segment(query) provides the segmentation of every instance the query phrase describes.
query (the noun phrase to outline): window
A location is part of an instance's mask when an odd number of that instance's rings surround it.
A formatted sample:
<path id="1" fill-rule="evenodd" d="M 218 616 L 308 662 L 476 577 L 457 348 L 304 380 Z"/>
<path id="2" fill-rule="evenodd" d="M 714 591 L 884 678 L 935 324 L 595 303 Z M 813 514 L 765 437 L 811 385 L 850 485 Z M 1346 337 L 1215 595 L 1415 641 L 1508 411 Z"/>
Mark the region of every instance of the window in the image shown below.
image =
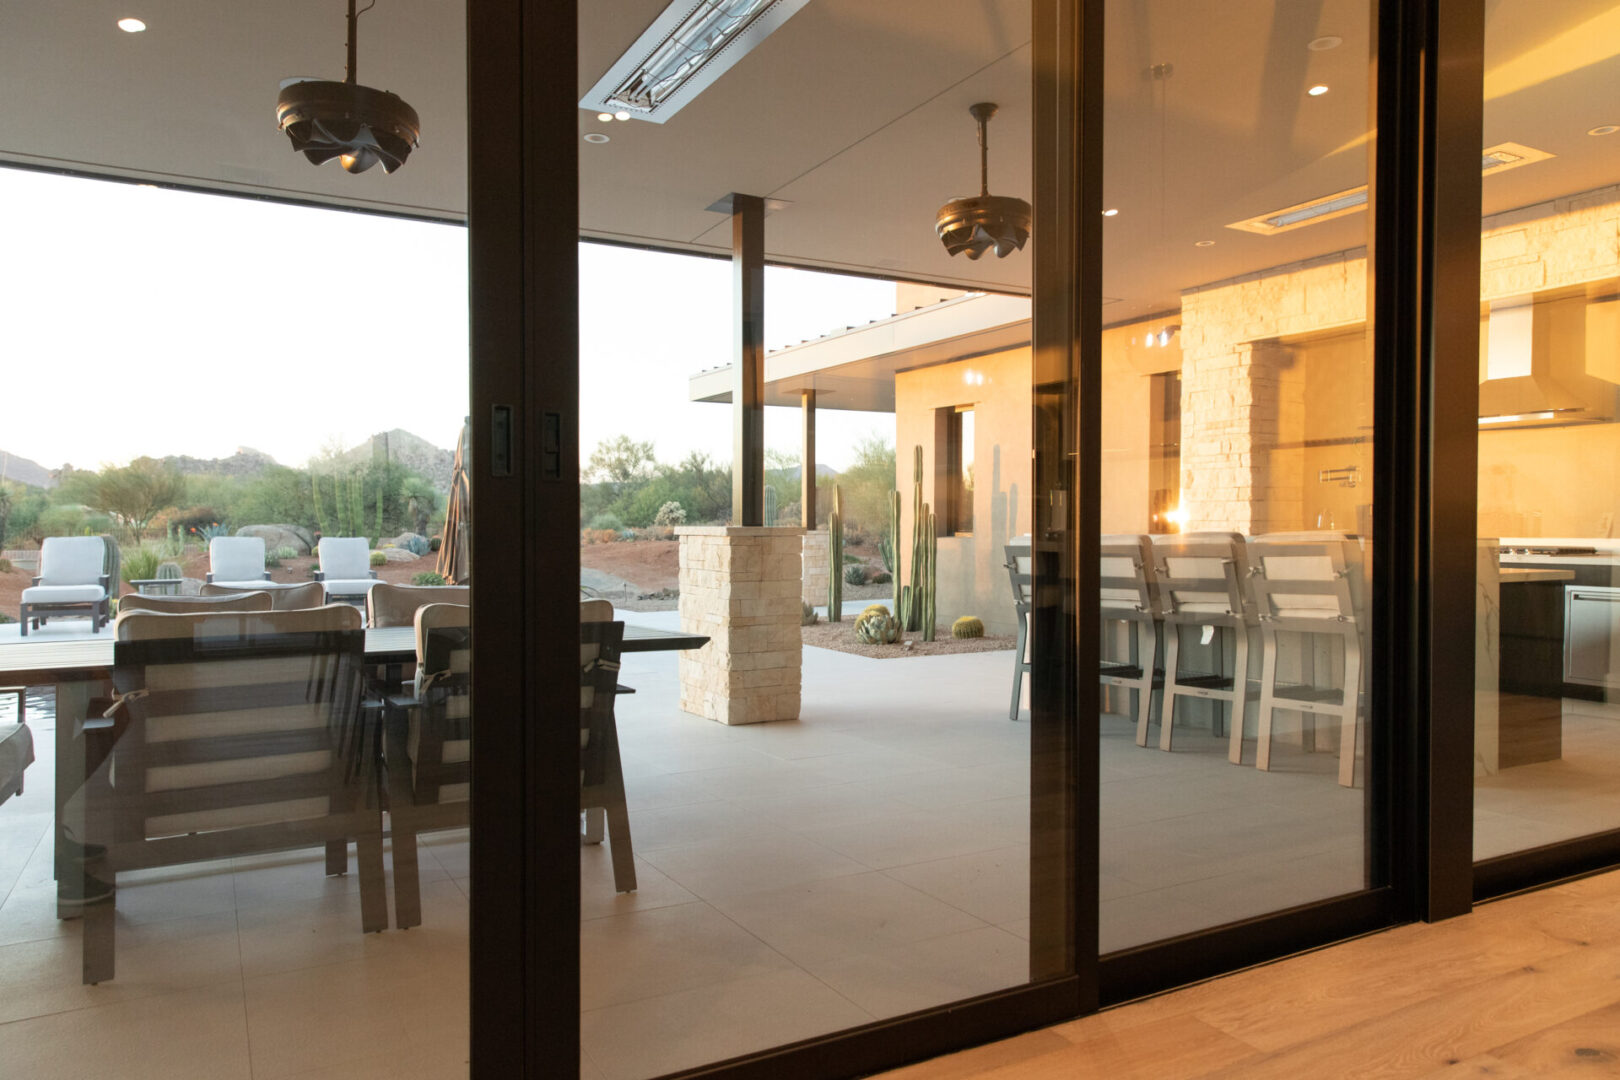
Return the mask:
<path id="1" fill-rule="evenodd" d="M 938 410 L 936 469 L 936 503 L 941 535 L 971 535 L 973 531 L 974 502 L 974 410 L 972 406 L 957 406 Z"/>

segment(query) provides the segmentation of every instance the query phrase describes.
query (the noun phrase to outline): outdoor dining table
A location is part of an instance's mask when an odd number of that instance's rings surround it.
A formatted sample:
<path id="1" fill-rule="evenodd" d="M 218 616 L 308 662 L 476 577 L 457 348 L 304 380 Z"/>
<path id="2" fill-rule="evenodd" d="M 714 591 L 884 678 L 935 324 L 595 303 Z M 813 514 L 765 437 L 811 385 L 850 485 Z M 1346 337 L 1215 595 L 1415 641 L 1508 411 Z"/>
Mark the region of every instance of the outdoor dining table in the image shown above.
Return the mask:
<path id="1" fill-rule="evenodd" d="M 114 665 L 115 637 L 111 632 L 77 639 L 19 643 L 0 646 L 0 681 L 18 685 L 55 685 L 55 858 L 58 881 L 67 880 L 61 872 L 67 831 L 63 827 L 67 801 L 83 780 L 84 756 L 83 726 L 94 689 L 109 679 Z M 416 662 L 415 627 L 409 626 L 366 629 L 364 649 L 366 662 L 371 665 L 402 665 Z M 705 635 L 627 625 L 620 652 L 629 653 L 697 649 L 709 642 Z"/>

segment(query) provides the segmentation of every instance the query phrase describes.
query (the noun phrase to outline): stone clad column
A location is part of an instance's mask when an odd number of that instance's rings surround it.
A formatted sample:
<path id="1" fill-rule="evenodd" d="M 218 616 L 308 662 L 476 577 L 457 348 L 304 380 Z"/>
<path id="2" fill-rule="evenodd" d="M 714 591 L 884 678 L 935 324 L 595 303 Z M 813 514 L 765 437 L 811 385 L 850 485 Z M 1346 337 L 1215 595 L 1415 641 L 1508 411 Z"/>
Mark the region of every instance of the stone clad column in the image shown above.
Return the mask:
<path id="1" fill-rule="evenodd" d="M 801 595 L 803 602 L 819 607 L 827 605 L 829 601 L 830 571 L 829 567 L 830 553 L 830 534 L 824 530 L 806 531 L 802 539 L 802 568 L 803 590 Z"/>
<path id="2" fill-rule="evenodd" d="M 682 631 L 707 635 L 711 639 L 704 648 L 679 653 L 680 705 L 683 710 L 729 725 L 799 718 L 802 666 L 800 619 L 803 581 L 800 527 L 683 526 L 675 529 L 679 541 L 679 608 Z"/>

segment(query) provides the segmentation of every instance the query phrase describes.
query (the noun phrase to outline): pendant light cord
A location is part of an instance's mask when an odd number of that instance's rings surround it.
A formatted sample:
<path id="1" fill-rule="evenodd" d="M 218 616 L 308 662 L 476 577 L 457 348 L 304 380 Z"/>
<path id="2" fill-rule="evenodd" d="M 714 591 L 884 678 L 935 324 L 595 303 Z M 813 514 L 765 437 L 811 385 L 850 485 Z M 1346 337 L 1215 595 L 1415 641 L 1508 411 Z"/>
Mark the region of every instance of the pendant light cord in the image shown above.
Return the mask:
<path id="1" fill-rule="evenodd" d="M 357 84 L 357 28 L 358 16 L 374 8 L 376 0 L 372 1 L 367 7 L 357 12 L 355 0 L 348 0 L 348 12 L 347 16 L 348 34 L 346 49 L 347 55 L 346 75 L 345 82 L 349 84 Z"/>

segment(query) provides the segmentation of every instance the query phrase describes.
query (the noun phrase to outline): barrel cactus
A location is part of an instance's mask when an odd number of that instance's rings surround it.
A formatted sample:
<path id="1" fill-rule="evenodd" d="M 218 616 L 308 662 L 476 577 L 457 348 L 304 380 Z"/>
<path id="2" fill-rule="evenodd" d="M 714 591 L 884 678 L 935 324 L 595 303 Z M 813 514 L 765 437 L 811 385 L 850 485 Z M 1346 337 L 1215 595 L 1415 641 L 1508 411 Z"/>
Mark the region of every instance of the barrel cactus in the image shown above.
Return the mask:
<path id="1" fill-rule="evenodd" d="M 889 608 L 885 605 L 880 603 L 875 603 L 865 607 L 860 614 L 863 616 L 875 613 L 880 613 L 884 615 L 891 615 Z"/>
<path id="2" fill-rule="evenodd" d="M 893 644 L 901 638 L 901 626 L 898 620 L 889 614 L 886 609 L 880 612 L 870 612 L 859 617 L 855 625 L 856 639 L 867 644 Z"/>
<path id="3" fill-rule="evenodd" d="M 981 619 L 971 616 L 964 616 L 955 620 L 952 625 L 952 637 L 962 639 L 984 637 L 985 629 Z"/>
<path id="4" fill-rule="evenodd" d="M 165 594 L 175 594 L 179 592 L 180 580 L 183 576 L 182 569 L 178 563 L 171 561 L 165 561 L 158 566 L 153 577 L 158 580 L 173 583 L 160 587 Z"/>

